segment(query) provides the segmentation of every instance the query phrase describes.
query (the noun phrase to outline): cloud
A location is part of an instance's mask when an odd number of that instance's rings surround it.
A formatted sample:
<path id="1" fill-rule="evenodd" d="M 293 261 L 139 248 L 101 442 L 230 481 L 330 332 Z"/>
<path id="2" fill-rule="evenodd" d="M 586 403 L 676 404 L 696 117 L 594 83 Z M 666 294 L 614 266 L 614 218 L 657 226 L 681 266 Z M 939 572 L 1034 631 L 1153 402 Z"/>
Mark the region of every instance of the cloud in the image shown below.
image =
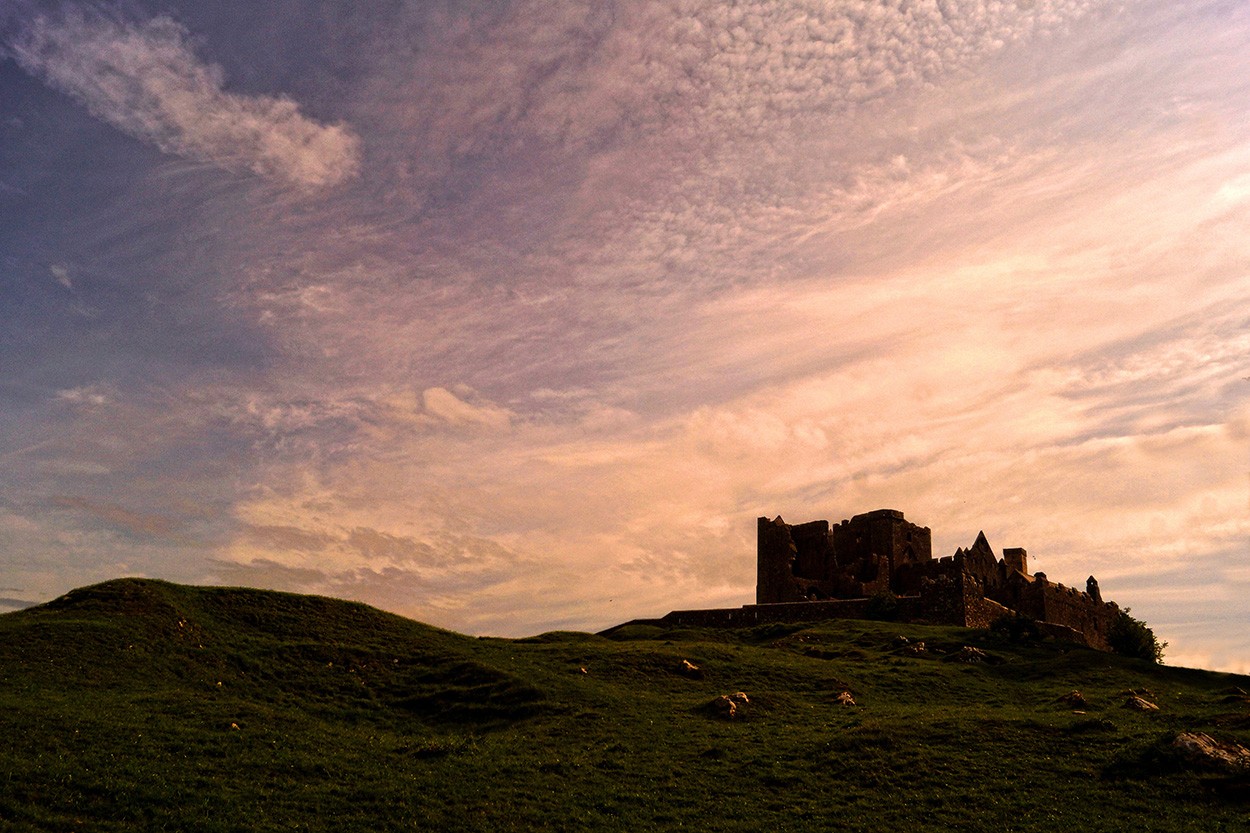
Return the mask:
<path id="1" fill-rule="evenodd" d="M 59 264 L 54 264 L 50 266 L 49 271 L 57 283 L 67 289 L 73 289 L 73 284 L 70 278 L 69 270 L 65 265 Z"/>
<path id="2" fill-rule="evenodd" d="M 73 510 L 84 513 L 88 516 L 102 522 L 110 528 L 128 535 L 143 538 L 165 539 L 178 538 L 179 523 L 175 519 L 162 515 L 134 511 L 114 503 L 93 500 L 76 496 L 59 496 L 53 499 L 53 505 L 59 508 Z"/>
<path id="3" fill-rule="evenodd" d="M 163 502 L 169 494 L 208 495 L 223 522 L 207 536 L 215 562 L 180 560 L 182 575 L 352 596 L 448 627 L 514 636 L 553 626 L 591 628 L 680 606 L 738 605 L 752 598 L 754 517 L 762 513 L 799 521 L 892 506 L 934 529 L 938 554 L 969 544 L 982 527 L 996 547 L 1020 545 L 1055 579 L 1077 585 L 1095 571 L 1108 594 L 1153 621 L 1183 622 L 1185 595 L 1196 597 L 1244 560 L 1247 406 L 1244 288 L 1247 146 L 1228 83 L 1245 90 L 1244 21 L 1193 20 L 1166 3 L 1060 2 L 532 2 L 459 10 L 424 4 L 344 33 L 337 67 L 357 73 L 345 111 L 370 144 L 360 184 L 314 204 L 173 192 L 155 177 L 136 183 L 131 223 L 106 235 L 116 263 L 131 264 L 168 248 L 172 264 L 221 273 L 211 295 L 266 351 L 255 368 L 138 396 L 127 375 L 110 371 L 111 388 L 69 373 L 24 448 L 16 493 L 85 495 L 89 503 L 28 531 L 0 522 L 51 564 L 67 546 L 101 571 L 120 530 L 155 551 L 160 517 L 198 536 L 197 521 Z M 103 53 L 160 53 L 142 73 L 102 75 L 106 90 L 152 76 L 168 101 L 122 128 L 197 159 L 301 181 L 254 147 L 162 116 L 184 87 L 231 120 L 272 100 L 228 94 L 218 72 L 195 59 L 188 34 L 162 19 L 139 26 L 80 12 L 23 25 L 47 46 L 26 68 L 82 98 L 115 99 L 53 80 L 53 67 L 131 67 Z M 1226 663 L 1209 623 L 1175 632 Z M 106 260 L 48 245 L 71 265 Z M 52 578 L 14 578 L 42 591 Z M 86 56 L 72 63 L 69 30 Z"/>
<path id="4" fill-rule="evenodd" d="M 464 523 L 433 489 L 422 483 L 419 494 L 407 492 L 402 482 L 358 483 L 344 466 L 365 477 L 387 477 L 385 463 L 377 458 L 371 463 L 340 461 L 316 469 L 308 466 L 281 491 L 264 492 L 238 507 L 241 520 L 238 536 L 212 562 L 206 579 L 362 599 L 443 626 L 470 629 L 511 616 L 510 608 L 494 609 L 487 600 L 522 575 L 542 570 L 541 562 L 524 557 L 498 541 L 477 534 L 472 523 Z"/>
<path id="5" fill-rule="evenodd" d="M 1118 4 L 1101 0 L 1043 0 L 1030 4 L 976 0 L 936 3 L 831 2 L 630 2 L 611 6 L 582 0 L 522 0 L 493 11 L 415 12 L 379 50 L 362 101 L 385 100 L 385 111 L 369 113 L 389 140 L 380 150 L 389 182 L 406 190 L 437 195 L 439 205 L 480 197 L 479 210 L 489 213 L 539 194 L 544 210 L 525 214 L 515 234 L 560 227 L 563 213 L 587 207 L 554 189 L 607 175 L 610 187 L 570 195 L 612 213 L 603 203 L 620 199 L 650 201 L 696 175 L 717 182 L 733 157 L 752 166 L 765 148 L 789 147 L 811 135 L 842 135 L 858 111 L 901 92 L 913 92 L 969 70 L 1010 45 L 1055 31 Z"/>
<path id="6" fill-rule="evenodd" d="M 56 392 L 56 400 L 74 406 L 84 407 L 99 406 L 107 404 L 114 399 L 116 393 L 107 385 L 99 384 L 60 390 Z"/>
<path id="7" fill-rule="evenodd" d="M 308 188 L 332 185 L 356 175 L 359 167 L 360 140 L 346 125 L 323 125 L 301 113 L 298 104 L 286 98 L 227 92 L 222 68 L 198 59 L 185 29 L 167 16 L 136 23 L 126 22 L 97 11 L 70 6 L 59 16 L 39 15 L 25 25 L 7 44 L 8 53 L 27 71 L 81 102 L 96 116 L 139 140 L 150 142 L 166 152 L 208 162 L 230 171 L 248 171 Z"/>
<path id="8" fill-rule="evenodd" d="M 292 551 L 317 552 L 323 551 L 334 541 L 333 537 L 321 531 L 311 532 L 289 525 L 247 525 L 243 531 L 249 539 L 255 541 L 258 546 Z"/>
<path id="9" fill-rule="evenodd" d="M 426 412 L 451 425 L 467 425 L 498 429 L 508 428 L 512 415 L 506 410 L 490 403 L 475 405 L 460 398 L 450 391 L 441 387 L 433 387 L 423 391 L 422 398 Z M 471 394 L 470 390 L 462 392 Z"/>
<path id="10" fill-rule="evenodd" d="M 258 558 L 244 564 L 226 560 L 215 560 L 210 566 L 212 579 L 223 584 L 270 588 L 295 592 L 311 592 L 325 582 L 327 577 L 325 572 L 313 568 L 291 567 L 263 558 Z"/>

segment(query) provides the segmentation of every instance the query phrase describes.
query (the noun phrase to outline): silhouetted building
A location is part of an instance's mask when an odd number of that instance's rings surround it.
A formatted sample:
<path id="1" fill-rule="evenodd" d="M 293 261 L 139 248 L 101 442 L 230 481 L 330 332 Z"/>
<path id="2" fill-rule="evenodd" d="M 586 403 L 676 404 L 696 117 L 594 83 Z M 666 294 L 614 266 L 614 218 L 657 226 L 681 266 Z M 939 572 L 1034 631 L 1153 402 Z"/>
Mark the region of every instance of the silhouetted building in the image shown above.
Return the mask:
<path id="1" fill-rule="evenodd" d="M 1003 617 L 1021 616 L 1034 621 L 1042 632 L 1109 651 L 1108 634 L 1120 611 L 1114 602 L 1103 602 L 1097 581 L 1090 575 L 1084 591 L 1050 582 L 1043 573 L 1028 574 L 1027 551 L 1008 547 L 998 559 L 982 531 L 971 546 L 941 559 L 933 559 L 930 528 L 913 525 L 898 510 L 878 509 L 832 525 L 825 519 L 791 526 L 780 517 L 757 519 L 757 575 L 756 604 L 732 609 L 675 611 L 659 620 L 635 620 L 669 624 L 740 627 L 768 622 L 809 621 L 832 618 L 871 618 L 888 609 L 889 615 L 900 620 L 986 628 Z"/>

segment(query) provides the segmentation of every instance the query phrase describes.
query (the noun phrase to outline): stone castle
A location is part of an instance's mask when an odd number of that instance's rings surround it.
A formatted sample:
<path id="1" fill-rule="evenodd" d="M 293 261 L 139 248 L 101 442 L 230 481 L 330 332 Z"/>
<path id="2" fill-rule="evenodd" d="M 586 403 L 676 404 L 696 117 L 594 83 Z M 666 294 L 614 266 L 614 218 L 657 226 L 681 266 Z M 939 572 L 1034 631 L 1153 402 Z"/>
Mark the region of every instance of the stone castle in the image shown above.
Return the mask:
<path id="1" fill-rule="evenodd" d="M 1029 574 L 1026 550 L 1008 547 L 998 559 L 982 531 L 971 546 L 941 559 L 933 558 L 930 529 L 908 522 L 901 511 L 882 509 L 858 515 L 833 525 L 823 520 L 791 525 L 779 518 L 758 518 L 756 604 L 732 609 L 675 611 L 659 620 L 637 620 L 672 625 L 741 627 L 769 622 L 810 621 L 831 618 L 895 618 L 900 620 L 985 628 L 1005 617 L 1020 616 L 1035 621 L 1042 633 L 1108 651 L 1108 633 L 1121 612 L 1113 602 L 1103 602 L 1096 579 L 1089 577 L 1084 591 L 1050 582 L 1044 573 Z"/>

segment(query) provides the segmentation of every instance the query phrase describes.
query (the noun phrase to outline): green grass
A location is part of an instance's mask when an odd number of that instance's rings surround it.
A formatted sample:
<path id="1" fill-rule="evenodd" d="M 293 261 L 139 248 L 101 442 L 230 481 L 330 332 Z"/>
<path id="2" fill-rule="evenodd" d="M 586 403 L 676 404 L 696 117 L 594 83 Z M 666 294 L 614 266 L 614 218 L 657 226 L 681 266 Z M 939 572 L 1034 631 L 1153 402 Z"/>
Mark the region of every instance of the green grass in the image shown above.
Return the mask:
<path id="1" fill-rule="evenodd" d="M 639 830 L 1246 831 L 1250 805 L 1244 783 L 1178 766 L 1165 749 L 1175 732 L 1194 729 L 1250 746 L 1250 705 L 1234 689 L 1250 689 L 1248 678 L 1162 666 L 1051 642 L 1013 644 L 985 632 L 859 621 L 721 631 L 628 627 L 610 637 L 557 632 L 523 640 L 473 639 L 343 601 L 251 590 L 185 587 L 148 580 L 121 580 L 83 589 L 43 606 L 0 617 L 0 829 L 63 831 Z M 718 694 L 745 691 L 752 701 L 741 719 L 719 720 L 707 706 Z M 1147 715 L 1122 708 L 1128 689 L 1150 689 L 1161 711 Z M 972 644 L 992 655 L 988 663 L 966 666 L 944 657 Z M 898 633 L 927 642 L 927 655 L 908 657 L 891 645 Z M 1090 703 L 1079 715 L 1058 699 L 1077 688 Z M 701 667 L 702 679 L 680 673 L 683 658 Z M 850 708 L 833 701 L 845 689 L 858 701 Z"/>

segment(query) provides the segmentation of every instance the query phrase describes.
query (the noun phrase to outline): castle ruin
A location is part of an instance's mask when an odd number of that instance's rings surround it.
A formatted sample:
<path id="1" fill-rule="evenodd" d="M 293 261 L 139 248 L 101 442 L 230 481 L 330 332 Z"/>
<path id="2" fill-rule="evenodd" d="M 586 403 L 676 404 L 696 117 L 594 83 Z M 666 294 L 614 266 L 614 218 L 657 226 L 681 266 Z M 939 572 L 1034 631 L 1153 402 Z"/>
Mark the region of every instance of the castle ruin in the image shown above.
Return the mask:
<path id="1" fill-rule="evenodd" d="M 890 617 L 901 620 L 984 628 L 1005 617 L 1020 616 L 1034 621 L 1045 634 L 1109 651 L 1108 635 L 1120 612 L 1114 602 L 1103 602 L 1097 581 L 1090 576 L 1083 591 L 1048 581 L 1044 573 L 1029 574 L 1026 549 L 1008 548 L 997 558 L 982 531 L 971 546 L 939 559 L 932 557 L 931 530 L 908 522 L 899 510 L 879 509 L 833 524 L 823 520 L 791 525 L 779 517 L 757 519 L 757 603 L 734 609 L 675 611 L 654 622 L 669 625 L 742 627 L 769 622 L 815 621 L 832 618 L 876 618 L 887 605 Z"/>

